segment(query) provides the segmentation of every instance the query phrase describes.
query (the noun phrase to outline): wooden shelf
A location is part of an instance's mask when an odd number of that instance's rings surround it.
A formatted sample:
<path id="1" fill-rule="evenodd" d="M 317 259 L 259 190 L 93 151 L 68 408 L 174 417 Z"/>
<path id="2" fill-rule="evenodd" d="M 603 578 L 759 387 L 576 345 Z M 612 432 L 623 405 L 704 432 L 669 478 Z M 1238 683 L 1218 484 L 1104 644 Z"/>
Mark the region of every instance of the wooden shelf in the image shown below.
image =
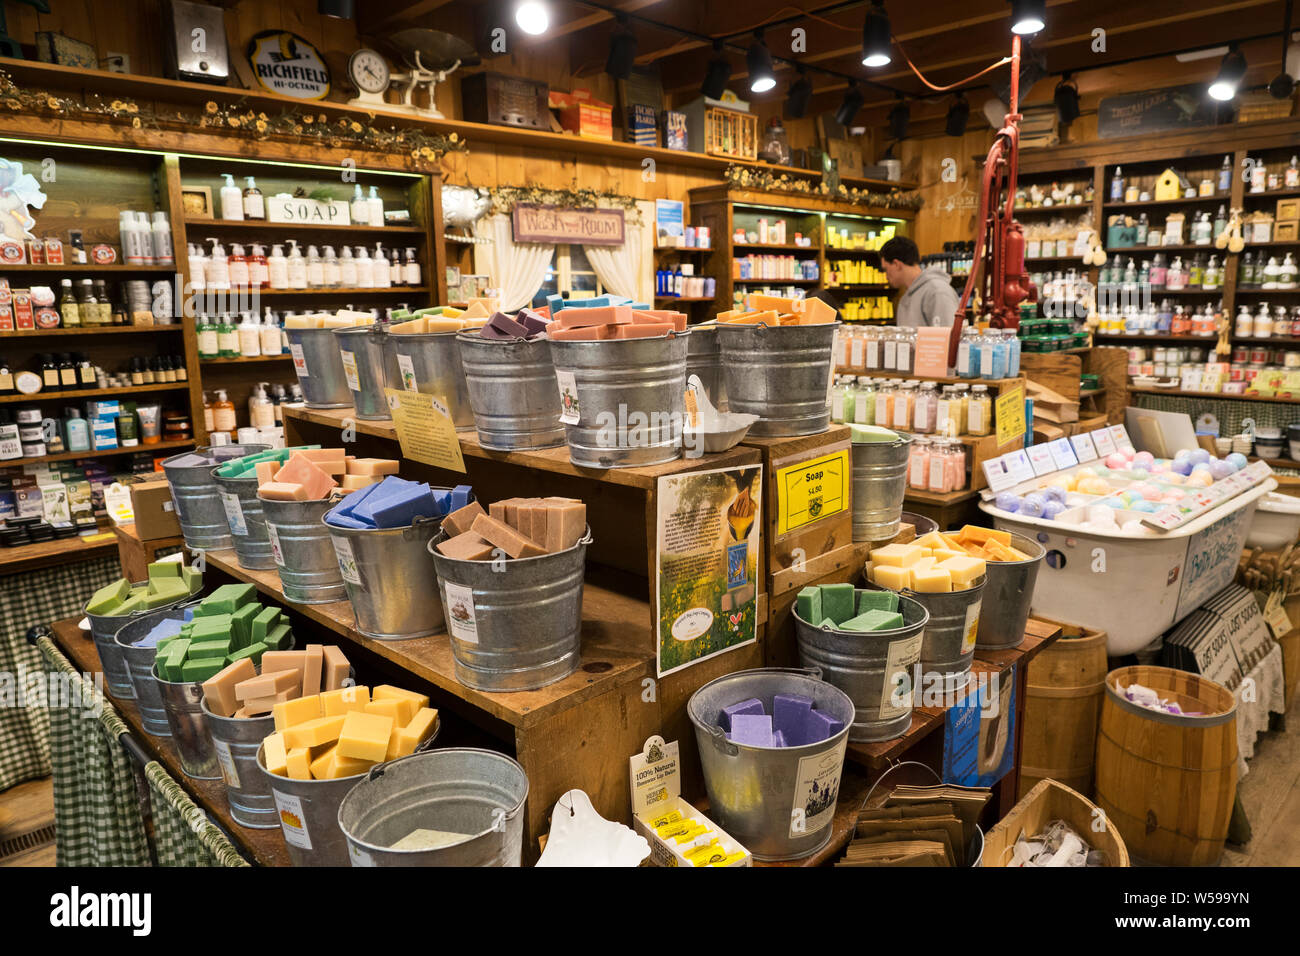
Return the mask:
<path id="1" fill-rule="evenodd" d="M 1106 249 L 1105 252 L 1108 256 L 1118 254 L 1145 254 L 1152 255 L 1163 252 L 1209 252 L 1220 255 L 1232 254 L 1226 249 L 1219 249 L 1212 243 L 1209 244 L 1190 244 L 1122 247 Z"/>
<path id="2" fill-rule="evenodd" d="M 649 604 L 588 583 L 584 586 L 581 661 L 576 671 L 565 679 L 533 691 L 488 693 L 468 688 L 456 679 L 450 640 L 446 634 L 398 641 L 383 641 L 366 637 L 355 629 L 352 605 L 346 600 L 326 604 L 304 605 L 285 600 L 277 570 L 251 571 L 240 567 L 232 550 L 206 551 L 206 560 L 213 567 L 238 580 L 255 585 L 260 592 L 333 631 L 342 638 L 401 667 L 480 710 L 517 728 L 533 725 L 625 682 L 629 671 L 653 674 L 651 621 Z"/>
<path id="3" fill-rule="evenodd" d="M 658 252 L 700 253 L 706 254 L 715 251 L 715 247 L 699 247 L 677 246 L 655 246 L 653 251 Z"/>
<path id="4" fill-rule="evenodd" d="M 299 232 L 326 232 L 330 233 L 351 232 L 373 235 L 391 234 L 398 235 L 421 236 L 426 235 L 426 228 L 415 225 L 388 225 L 382 226 L 293 223 L 283 223 L 259 220 L 186 219 L 187 230 L 200 228 L 250 232 L 262 232 L 273 230 Z"/>
<path id="5" fill-rule="evenodd" d="M 0 461 L 1 467 L 14 467 L 63 461 L 86 460 L 129 454 L 143 454 L 156 455 L 159 451 L 176 450 L 183 448 L 192 448 L 196 443 L 192 440 L 180 440 L 178 441 L 162 441 L 154 444 L 131 447 L 80 452 L 69 452 L 43 456 Z"/>
<path id="6" fill-rule="evenodd" d="M 936 493 L 908 488 L 905 494 L 905 500 L 912 500 L 931 505 L 942 506 L 954 504 L 966 501 L 979 496 L 977 491 L 967 489 L 946 493 Z"/>
<path id="7" fill-rule="evenodd" d="M 1245 249 L 1264 248 L 1291 248 L 1300 247 L 1300 240 L 1275 240 L 1267 242 L 1249 242 L 1245 244 Z"/>
<path id="8" fill-rule="evenodd" d="M 871 377 L 923 382 L 932 382 L 938 384 L 953 384 L 984 385 L 996 390 L 1021 384 L 1025 381 L 1025 376 L 1001 379 L 967 378 L 952 376 L 932 377 L 886 370 L 872 370 L 856 369 L 846 366 L 836 366 L 836 373 L 860 375 Z"/>
<path id="9" fill-rule="evenodd" d="M 1135 335 L 1115 334 L 1095 332 L 1093 339 L 1132 343 L 1139 343 L 1146 342 L 1151 343 L 1168 342 L 1213 345 L 1217 342 L 1217 335 L 1211 336 L 1200 336 L 1161 334 L 1147 335 L 1139 334 Z"/>
<path id="10" fill-rule="evenodd" d="M 58 273 L 71 272 L 93 274 L 174 273 L 179 270 L 177 264 L 159 265 L 94 264 L 70 264 L 56 265 L 23 263 L 0 265 L 0 274 L 15 272 L 44 273 Z"/>
<path id="11" fill-rule="evenodd" d="M 1075 255 L 1069 255 L 1065 256 L 1051 256 L 1025 257 L 1024 262 L 1027 268 L 1034 263 L 1041 262 L 1057 262 L 1068 261 L 1083 264 L 1082 257 Z"/>
<path id="12" fill-rule="evenodd" d="M 743 284 L 748 285 L 760 284 L 767 285 L 817 285 L 821 283 L 821 279 L 737 279 L 731 279 L 733 285 Z"/>
<path id="13" fill-rule="evenodd" d="M 1095 204 L 1091 202 L 1046 206 L 1014 207 L 1015 215 L 1045 213 L 1091 211 Z"/>
<path id="14" fill-rule="evenodd" d="M 1288 289 L 1267 289 L 1256 286 L 1236 286 L 1236 293 L 1255 295 L 1258 294 L 1267 295 L 1278 294 L 1291 295 L 1300 294 L 1300 287 Z"/>
<path id="15" fill-rule="evenodd" d="M 292 358 L 291 353 L 283 353 L 278 355 L 264 355 L 253 357 L 233 357 L 200 359 L 200 368 L 208 366 L 230 364 L 261 363 L 288 360 Z"/>
<path id="16" fill-rule="evenodd" d="M 111 529 L 101 528 L 95 534 L 84 537 L 79 536 L 10 547 L 0 547 L 0 575 L 111 554 L 117 554 L 116 539 Z M 0 461 L 0 465 L 9 463 Z"/>
<path id="17" fill-rule="evenodd" d="M 710 302 L 716 301 L 716 297 L 697 297 L 675 296 L 657 296 L 654 297 L 656 302 L 683 302 L 687 303 Z"/>
<path id="18" fill-rule="evenodd" d="M 1263 461 L 1273 468 L 1282 468 L 1295 469 L 1300 468 L 1300 462 L 1289 458 L 1263 458 L 1253 455 L 1248 455 L 1249 462 Z"/>
<path id="19" fill-rule="evenodd" d="M 1239 394 L 1199 392 L 1188 392 L 1180 390 L 1151 387 L 1140 387 L 1131 385 L 1127 387 L 1130 393 L 1160 395 L 1192 399 L 1248 401 L 1290 404 L 1300 404 L 1300 397 L 1281 397 Z"/>
<path id="20" fill-rule="evenodd" d="M 840 248 L 824 247 L 823 251 L 826 256 L 853 256 L 862 255 L 879 257 L 879 250 L 848 248 Z"/>
<path id="21" fill-rule="evenodd" d="M 1256 345 L 1268 345 L 1272 344 L 1287 345 L 1300 345 L 1300 338 L 1294 337 L 1275 336 L 1262 338 L 1234 336 L 1230 336 L 1230 341 L 1237 343 Z"/>
<path id="22" fill-rule="evenodd" d="M 17 394 L 0 396 L 0 404 L 44 402 L 42 401 L 113 396 L 127 396 L 142 393 L 172 391 L 189 391 L 189 382 L 177 383 L 153 384 L 115 388 L 76 389 L 43 391 L 32 395 Z"/>
<path id="23" fill-rule="evenodd" d="M 1284 188 L 1284 189 L 1259 192 L 1251 192 L 1248 190 L 1243 193 L 1243 200 L 1265 200 L 1288 197 L 1300 196 L 1300 188 Z"/>
<path id="24" fill-rule="evenodd" d="M 813 255 L 817 254 L 821 247 L 817 245 L 803 246 L 792 244 L 736 243 L 732 243 L 732 249 L 737 250 L 786 251 L 794 251 L 807 253 Z"/>
<path id="25" fill-rule="evenodd" d="M 99 326 L 50 329 L 18 330 L 0 332 L 0 343 L 11 337 L 32 337 L 133 334 L 147 334 L 161 332 L 184 332 L 184 326 L 179 323 L 165 325 L 143 326 Z"/>
<path id="26" fill-rule="evenodd" d="M 1155 200 L 1128 202 L 1107 202 L 1103 203 L 1103 209 L 1138 209 L 1146 207 L 1165 207 L 1178 205 L 1219 203 L 1227 205 L 1230 201 L 1230 194 L 1217 194 L 1209 197 L 1201 196 L 1168 200 Z"/>
<path id="27" fill-rule="evenodd" d="M 360 288 L 320 288 L 298 289 L 260 289 L 257 294 L 263 297 L 272 296 L 276 297 L 291 296 L 334 296 L 349 295 L 354 296 L 429 293 L 429 287 L 425 286 L 402 286 Z"/>

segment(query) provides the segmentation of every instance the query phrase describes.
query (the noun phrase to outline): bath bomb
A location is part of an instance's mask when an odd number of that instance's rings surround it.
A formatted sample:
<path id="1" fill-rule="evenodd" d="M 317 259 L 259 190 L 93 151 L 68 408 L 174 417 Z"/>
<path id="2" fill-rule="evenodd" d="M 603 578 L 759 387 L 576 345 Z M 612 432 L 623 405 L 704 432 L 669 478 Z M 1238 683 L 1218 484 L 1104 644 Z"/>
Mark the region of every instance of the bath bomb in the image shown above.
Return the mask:
<path id="1" fill-rule="evenodd" d="M 1224 479 L 1235 473 L 1237 469 L 1229 462 L 1222 460 L 1215 460 L 1210 463 L 1210 474 L 1216 481 Z"/>
<path id="2" fill-rule="evenodd" d="M 1133 506 L 1133 510 L 1145 513 L 1153 513 L 1159 510 L 1160 506 L 1157 502 L 1151 501 L 1142 501 Z"/>
<path id="3" fill-rule="evenodd" d="M 1107 456 L 1105 463 L 1108 468 L 1115 470 L 1119 470 L 1127 468 L 1128 464 L 1128 459 L 1120 452 L 1116 452 Z"/>
<path id="4" fill-rule="evenodd" d="M 1110 493 L 1110 485 L 1102 479 L 1094 477 L 1089 477 L 1080 481 L 1077 490 L 1081 493 L 1091 495 L 1105 495 Z"/>
<path id="5" fill-rule="evenodd" d="M 1115 510 L 1125 510 L 1125 503 L 1121 500 L 1117 498 L 1109 498 L 1102 501 L 1101 504 L 1110 509 Z"/>
<path id="6" fill-rule="evenodd" d="M 1197 448 L 1190 451 L 1189 458 L 1194 464 L 1208 463 L 1211 457 L 1209 452 L 1202 448 Z"/>
<path id="7" fill-rule="evenodd" d="M 1144 481 L 1150 478 L 1150 472 L 1144 468 L 1133 468 L 1126 472 L 1128 477 L 1136 481 Z"/>
<path id="8" fill-rule="evenodd" d="M 1104 506 L 1093 506 L 1088 509 L 1088 524 L 1102 528 L 1112 528 L 1117 524 L 1113 510 Z"/>
<path id="9" fill-rule="evenodd" d="M 1046 500 L 1043 495 L 1037 492 L 1032 492 L 1025 496 L 1020 505 L 1019 513 L 1027 517 L 1038 517 L 1042 515 Z"/>
<path id="10" fill-rule="evenodd" d="M 1170 466 L 1172 474 L 1176 474 L 1182 476 L 1186 476 L 1192 472 L 1193 464 L 1189 458 L 1185 456 L 1176 459 Z"/>
<path id="11" fill-rule="evenodd" d="M 1194 475 L 1200 473 L 1208 473 L 1210 469 L 1209 463 L 1197 463 L 1193 465 L 1192 474 Z"/>
<path id="12" fill-rule="evenodd" d="M 1195 472 L 1188 478 L 1188 484 L 1200 487 L 1207 487 L 1213 484 L 1213 478 L 1207 469 L 1207 471 Z"/>
<path id="13" fill-rule="evenodd" d="M 1175 455 L 1175 461 L 1180 460 L 1184 460 L 1189 459 L 1192 449 L 1188 448 L 1178 449 Z"/>
<path id="14" fill-rule="evenodd" d="M 995 506 L 1001 510 L 1014 513 L 1018 511 L 1020 506 L 1021 500 L 1019 496 L 1011 492 L 1004 491 L 998 494 L 995 499 Z"/>
<path id="15" fill-rule="evenodd" d="M 1186 475 L 1178 472 L 1172 472 L 1164 476 L 1164 480 L 1171 485 L 1181 485 L 1186 483 Z"/>
<path id="16" fill-rule="evenodd" d="M 1143 499 L 1150 501 L 1159 499 L 1161 497 L 1161 493 L 1159 489 L 1152 485 L 1147 485 L 1142 488 L 1140 493 Z"/>
<path id="17" fill-rule="evenodd" d="M 1138 467 L 1145 468 L 1149 470 L 1155 461 L 1155 457 L 1149 452 L 1145 451 L 1141 451 L 1135 453 L 1132 459 L 1133 464 Z"/>
<path id="18" fill-rule="evenodd" d="M 1232 465 L 1235 470 L 1239 471 L 1247 466 L 1248 460 L 1245 455 L 1235 452 L 1228 454 L 1224 460 L 1228 463 Z"/>
<path id="19" fill-rule="evenodd" d="M 1042 517 L 1049 520 L 1055 520 L 1061 512 L 1067 509 L 1063 501 L 1055 500 L 1048 500 L 1044 506 Z"/>
<path id="20" fill-rule="evenodd" d="M 1041 490 L 1046 500 L 1060 503 L 1064 503 L 1065 499 L 1066 489 L 1054 483 Z"/>

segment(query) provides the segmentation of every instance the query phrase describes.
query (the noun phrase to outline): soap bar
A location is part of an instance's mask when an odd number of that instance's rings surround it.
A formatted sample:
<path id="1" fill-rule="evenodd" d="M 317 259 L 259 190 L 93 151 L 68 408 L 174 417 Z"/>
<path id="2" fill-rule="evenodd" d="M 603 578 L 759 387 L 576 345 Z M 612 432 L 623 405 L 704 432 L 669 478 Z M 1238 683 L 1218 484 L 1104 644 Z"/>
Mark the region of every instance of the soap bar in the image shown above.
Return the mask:
<path id="1" fill-rule="evenodd" d="M 340 648 L 335 645 L 326 645 L 323 650 L 323 668 L 322 687 L 323 691 L 335 690 L 343 687 L 343 682 L 350 677 L 350 663 Z"/>
<path id="2" fill-rule="evenodd" d="M 938 569 L 947 572 L 951 577 L 952 586 L 956 589 L 965 589 L 970 587 L 975 581 L 986 573 L 986 562 L 982 559 L 962 556 L 950 558 L 937 565 Z"/>
<path id="3" fill-rule="evenodd" d="M 450 536 L 460 535 L 470 530 L 474 520 L 479 515 L 485 513 L 483 508 L 476 500 L 452 511 L 443 519 L 442 528 Z"/>
<path id="4" fill-rule="evenodd" d="M 302 697 L 277 703 L 273 709 L 274 724 L 277 731 L 283 731 L 288 727 L 302 724 L 320 718 L 323 714 L 319 697 Z"/>
<path id="5" fill-rule="evenodd" d="M 751 698 L 723 708 L 719 715 L 719 724 L 725 732 L 732 728 L 732 720 L 735 716 L 744 715 L 760 715 L 765 713 L 762 701 L 756 698 Z"/>
<path id="6" fill-rule="evenodd" d="M 807 733 L 807 720 L 813 704 L 812 700 L 802 695 L 790 694 L 775 694 L 773 701 L 773 726 L 776 733 L 782 735 L 783 741 L 777 746 L 801 746 Z"/>
<path id="7" fill-rule="evenodd" d="M 281 613 L 279 609 L 274 607 L 263 607 L 253 618 L 251 628 L 251 641 L 264 641 L 270 631 L 280 619 Z"/>
<path id="8" fill-rule="evenodd" d="M 256 641 L 246 647 L 231 652 L 226 659 L 228 663 L 241 659 L 249 659 L 256 665 L 260 665 L 261 660 L 263 655 L 268 649 L 267 645 L 260 641 Z"/>
<path id="9" fill-rule="evenodd" d="M 660 337 L 674 331 L 674 327 L 671 323 L 655 324 L 640 324 L 622 325 L 617 328 L 616 338 L 621 339 L 652 338 Z"/>
<path id="10" fill-rule="evenodd" d="M 429 700 L 428 696 L 391 685 L 379 685 L 372 688 L 371 695 L 372 702 L 378 701 L 382 702 L 391 701 L 398 703 L 397 727 L 404 726 L 410 722 L 420 710 L 429 707 Z"/>
<path id="11" fill-rule="evenodd" d="M 293 672 L 296 676 L 297 686 L 302 687 L 302 677 L 306 664 L 307 651 L 283 651 L 275 650 L 265 652 L 262 657 L 261 668 L 263 675 L 275 672 Z M 313 690 L 310 694 L 316 694 L 318 690 Z"/>
<path id="12" fill-rule="evenodd" d="M 796 609 L 800 618 L 806 622 L 813 624 L 823 619 L 824 615 L 822 609 L 821 591 L 819 587 L 811 586 L 802 588 L 796 599 Z"/>
<path id="13" fill-rule="evenodd" d="M 336 755 L 337 745 L 326 745 L 320 750 L 319 755 L 312 760 L 310 766 L 313 779 L 327 779 L 331 777 L 330 768 Z"/>
<path id="14" fill-rule="evenodd" d="M 342 476 L 340 488 L 345 492 L 349 492 L 356 491 L 377 483 L 381 480 L 378 476 L 373 476 L 346 474 Z"/>
<path id="15" fill-rule="evenodd" d="M 585 535 L 587 523 L 587 508 L 584 502 L 569 499 L 547 498 L 547 505 L 545 547 L 547 552 L 554 553 L 565 551 L 575 546 Z"/>
<path id="16" fill-rule="evenodd" d="M 851 434 L 850 439 L 852 443 L 887 443 L 899 440 L 899 434 L 889 429 L 881 426 L 854 424 L 850 426 Z"/>
<path id="17" fill-rule="evenodd" d="M 223 717 L 231 717 L 238 708 L 238 700 L 235 693 L 236 684 L 258 676 L 251 660 L 242 659 L 227 666 L 203 683 L 202 689 L 208 709 L 215 715 Z"/>
<path id="18" fill-rule="evenodd" d="M 526 537 L 540 544 L 544 544 L 546 535 L 547 506 L 542 499 L 527 499 L 520 504 L 518 530 Z"/>
<path id="19" fill-rule="evenodd" d="M 259 491 L 262 486 L 274 481 L 274 477 L 280 467 L 279 462 L 267 461 L 257 462 L 255 469 L 255 473 L 258 481 Z"/>
<path id="20" fill-rule="evenodd" d="M 903 626 L 903 619 L 900 613 L 874 609 L 862 613 L 855 617 L 845 622 L 840 626 L 842 630 L 863 632 L 896 629 Z"/>
<path id="21" fill-rule="evenodd" d="M 239 607 L 245 604 L 256 601 L 256 587 L 252 584 L 228 584 L 217 588 L 200 606 L 206 614 L 231 614 Z"/>
<path id="22" fill-rule="evenodd" d="M 419 708 L 407 723 L 399 729 L 394 730 L 390 743 L 390 752 L 395 748 L 401 757 L 413 753 L 420 743 L 432 736 L 437 726 L 438 710 L 430 708 L 426 705 Z M 395 757 L 386 755 L 385 759 L 395 759 Z"/>
<path id="23" fill-rule="evenodd" d="M 308 644 L 305 653 L 305 665 L 301 677 L 301 692 L 304 696 L 311 695 L 317 695 L 321 689 L 324 659 L 323 646 L 319 644 Z"/>
<path id="24" fill-rule="evenodd" d="M 772 717 L 765 714 L 754 715 L 746 714 L 739 714 L 732 717 L 732 727 L 728 737 L 733 742 L 752 746 L 765 747 L 774 746 L 772 721 Z"/>
<path id="25" fill-rule="evenodd" d="M 283 732 L 286 744 L 289 748 L 306 747 L 314 747 L 337 740 L 347 717 L 341 715 L 320 717 L 284 728 Z"/>
<path id="26" fill-rule="evenodd" d="M 117 607 L 128 598 L 131 590 L 131 584 L 124 577 L 117 581 L 96 591 L 86 606 L 86 613 L 109 617 Z"/>
<path id="27" fill-rule="evenodd" d="M 286 760 L 287 776 L 292 779 L 305 780 L 312 780 L 310 766 L 311 759 L 309 749 L 305 747 L 288 750 Z"/>
<path id="28" fill-rule="evenodd" d="M 910 589 L 912 576 L 910 569 L 886 565 L 876 565 L 871 568 L 870 580 L 879 586 L 895 590 Z"/>
<path id="29" fill-rule="evenodd" d="M 552 327 L 548 330 L 548 334 L 554 333 L 556 324 L 561 329 L 607 325 L 629 325 L 633 323 L 632 310 L 626 306 L 598 306 L 582 308 L 566 308 L 553 317 Z"/>
<path id="30" fill-rule="evenodd" d="M 911 589 L 919 593 L 938 593 L 951 592 L 953 583 L 951 575 L 947 570 L 932 569 L 912 574 Z"/>
<path id="31" fill-rule="evenodd" d="M 324 716 L 335 716 L 342 715 L 355 710 L 360 712 L 370 701 L 370 694 L 369 687 L 365 685 L 354 685 L 323 691 L 320 695 L 321 711 Z"/>
<path id="32" fill-rule="evenodd" d="M 515 529 L 487 515 L 478 515 L 472 525 L 472 531 L 503 550 L 512 558 L 525 558 L 545 555 L 545 550 Z"/>
<path id="33" fill-rule="evenodd" d="M 214 676 L 225 666 L 225 660 L 223 656 L 213 658 L 187 659 L 181 668 L 181 681 L 186 682 L 200 683 Z"/>
<path id="34" fill-rule="evenodd" d="M 888 565 L 898 567 L 908 567 L 916 563 L 925 554 L 924 549 L 914 544 L 901 544 L 895 543 L 870 551 L 870 558 L 874 566 Z"/>
<path id="35" fill-rule="evenodd" d="M 869 610 L 898 611 L 898 594 L 890 590 L 873 590 L 865 589 L 857 592 L 857 611 L 859 615 Z"/>
<path id="36" fill-rule="evenodd" d="M 346 517 L 351 517 L 355 509 L 372 494 L 382 487 L 382 483 L 376 483 L 353 493 L 344 498 L 337 506 L 331 510 L 330 515 L 340 515 Z"/>
<path id="37" fill-rule="evenodd" d="M 855 610 L 855 597 L 854 588 L 851 583 L 838 583 L 821 586 L 822 608 L 824 614 L 840 624 L 854 616 Z"/>
<path id="38" fill-rule="evenodd" d="M 338 736 L 339 755 L 361 759 L 371 760 L 377 762 L 385 759 L 394 723 L 392 719 L 381 715 L 365 713 L 361 710 L 355 710 L 347 713 L 343 720 Z"/>
<path id="39" fill-rule="evenodd" d="M 231 629 L 232 649 L 243 647 L 251 643 L 253 639 L 252 626 L 257 615 L 266 609 L 255 603 L 241 606 L 231 617 Z"/>
<path id="40" fill-rule="evenodd" d="M 436 545 L 437 550 L 446 557 L 459 560 L 473 561 L 488 560 L 492 558 L 495 547 L 489 542 L 474 531 L 468 531 L 441 542 Z"/>
<path id="41" fill-rule="evenodd" d="M 809 713 L 807 722 L 808 732 L 806 743 L 817 743 L 828 739 L 840 733 L 844 728 L 844 723 L 815 709 Z"/>
<path id="42" fill-rule="evenodd" d="M 615 338 L 617 326 L 609 324 L 566 328 L 549 328 L 546 334 L 548 339 L 558 341 L 568 341 L 575 340 L 584 341 L 607 340 Z"/>
<path id="43" fill-rule="evenodd" d="M 375 458 L 356 458 L 347 464 L 347 473 L 351 475 L 374 476 L 380 476 L 397 475 L 400 468 L 400 462 L 396 460 Z"/>
<path id="44" fill-rule="evenodd" d="M 262 762 L 268 772 L 281 776 L 287 776 L 287 751 L 282 733 L 276 732 L 264 738 L 262 744 Z"/>
<path id="45" fill-rule="evenodd" d="M 327 497 L 330 490 L 338 485 L 337 481 L 310 459 L 306 458 L 303 452 L 296 452 L 276 475 L 276 481 L 259 489 L 264 496 L 269 488 L 284 484 L 298 484 L 303 486 L 306 496 L 305 500 L 318 500 Z"/>
<path id="46" fill-rule="evenodd" d="M 388 717 L 394 721 L 396 726 L 400 726 L 401 703 L 395 699 L 385 700 L 378 700 L 372 699 L 363 709 L 362 713 L 380 715 Z"/>
<path id="47" fill-rule="evenodd" d="M 286 691 L 293 691 L 296 697 L 300 690 L 301 679 L 297 669 L 265 672 L 236 684 L 234 690 L 236 698 L 241 701 L 246 701 L 261 698 L 274 697 Z"/>
<path id="48" fill-rule="evenodd" d="M 214 659 L 224 666 L 226 655 L 232 650 L 229 640 L 221 640 L 199 641 L 195 640 L 190 644 L 187 655 L 187 661 L 198 659 Z"/>

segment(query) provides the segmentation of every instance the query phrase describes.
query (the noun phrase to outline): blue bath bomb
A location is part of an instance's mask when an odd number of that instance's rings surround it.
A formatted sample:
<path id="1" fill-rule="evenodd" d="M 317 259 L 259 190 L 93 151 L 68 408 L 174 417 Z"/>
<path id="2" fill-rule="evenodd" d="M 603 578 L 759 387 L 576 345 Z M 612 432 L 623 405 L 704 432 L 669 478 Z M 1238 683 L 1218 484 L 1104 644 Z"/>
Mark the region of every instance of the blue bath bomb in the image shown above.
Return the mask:
<path id="1" fill-rule="evenodd" d="M 1064 503 L 1066 494 L 1065 489 L 1057 485 L 1048 485 L 1042 492 L 1047 500 L 1050 502 L 1054 501 L 1060 503 Z"/>
<path id="2" fill-rule="evenodd" d="M 1217 460 L 1210 463 L 1209 469 L 1212 476 L 1216 481 L 1224 479 L 1235 473 L 1236 469 L 1231 463 L 1221 460 Z"/>
<path id="3" fill-rule="evenodd" d="M 1019 510 L 1019 514 L 1028 517 L 1038 517 L 1042 515 L 1046 501 L 1045 497 L 1038 493 L 1030 493 L 1024 497 L 1020 504 Z"/>
<path id="4" fill-rule="evenodd" d="M 1171 471 L 1180 475 L 1187 476 L 1192 472 L 1193 464 L 1189 458 L 1184 456 L 1175 459 L 1171 465 Z"/>
<path id="5" fill-rule="evenodd" d="M 1246 456 L 1240 453 L 1234 452 L 1225 457 L 1224 461 L 1232 466 L 1234 470 L 1238 471 L 1246 467 L 1248 463 Z"/>
<path id="6" fill-rule="evenodd" d="M 1014 513 L 1018 511 L 1020 507 L 1021 501 L 1020 497 L 1011 492 L 1003 492 L 998 494 L 995 499 L 995 506 L 1001 510 Z"/>
<path id="7" fill-rule="evenodd" d="M 1189 459 L 1195 464 L 1208 463 L 1211 457 L 1209 452 L 1202 448 L 1195 448 L 1189 454 Z"/>
<path id="8" fill-rule="evenodd" d="M 1126 506 L 1125 502 L 1117 498 L 1109 498 L 1099 502 L 1107 507 L 1118 510 L 1124 510 Z"/>
<path id="9" fill-rule="evenodd" d="M 1055 520 L 1058 515 L 1066 509 L 1065 505 L 1062 501 L 1056 500 L 1048 500 L 1045 504 L 1042 517 L 1049 520 Z"/>

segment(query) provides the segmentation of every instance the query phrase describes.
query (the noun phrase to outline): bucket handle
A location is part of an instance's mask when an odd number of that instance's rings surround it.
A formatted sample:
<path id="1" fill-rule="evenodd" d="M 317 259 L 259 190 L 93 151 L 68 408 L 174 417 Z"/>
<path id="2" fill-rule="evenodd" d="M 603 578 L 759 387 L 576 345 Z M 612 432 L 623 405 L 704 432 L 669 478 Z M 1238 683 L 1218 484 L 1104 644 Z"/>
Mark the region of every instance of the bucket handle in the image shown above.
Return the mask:
<path id="1" fill-rule="evenodd" d="M 727 738 L 721 728 L 711 724 L 707 724 L 705 728 L 711 736 L 714 747 L 724 754 L 728 756 L 734 757 L 739 755 L 739 748 Z"/>
<path id="2" fill-rule="evenodd" d="M 442 517 L 421 517 L 415 518 L 409 528 L 405 529 L 403 534 L 404 540 L 412 540 L 415 536 L 423 534 L 426 527 L 431 523 L 435 523 L 441 528 Z"/>
<path id="3" fill-rule="evenodd" d="M 914 760 L 894 761 L 887 770 L 883 773 L 872 784 L 859 807 L 859 813 L 866 807 L 877 786 L 891 773 L 898 768 L 908 765 L 915 765 L 923 768 L 930 772 L 939 784 L 943 783 L 941 776 L 928 765 Z"/>

